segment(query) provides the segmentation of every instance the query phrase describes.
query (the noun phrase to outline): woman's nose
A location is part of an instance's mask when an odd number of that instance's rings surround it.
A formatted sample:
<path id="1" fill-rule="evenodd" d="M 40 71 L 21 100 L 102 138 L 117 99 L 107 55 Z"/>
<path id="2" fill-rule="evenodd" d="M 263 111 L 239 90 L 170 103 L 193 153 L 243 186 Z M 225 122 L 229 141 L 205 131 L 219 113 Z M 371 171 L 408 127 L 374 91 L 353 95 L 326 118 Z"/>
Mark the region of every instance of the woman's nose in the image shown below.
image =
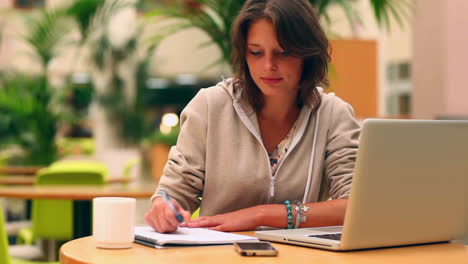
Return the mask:
<path id="1" fill-rule="evenodd" d="M 267 71 L 273 71 L 277 69 L 276 61 L 273 56 L 265 56 L 264 65 L 264 70 Z"/>

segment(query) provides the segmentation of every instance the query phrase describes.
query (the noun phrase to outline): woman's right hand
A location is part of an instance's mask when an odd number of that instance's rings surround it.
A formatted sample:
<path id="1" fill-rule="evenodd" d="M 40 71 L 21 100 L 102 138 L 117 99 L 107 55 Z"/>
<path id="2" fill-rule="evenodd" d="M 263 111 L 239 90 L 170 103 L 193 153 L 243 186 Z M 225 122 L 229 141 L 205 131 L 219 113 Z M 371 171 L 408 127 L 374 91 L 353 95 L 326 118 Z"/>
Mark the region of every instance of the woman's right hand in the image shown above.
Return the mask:
<path id="1" fill-rule="evenodd" d="M 156 231 L 160 233 L 174 232 L 181 223 L 177 220 L 175 215 L 173 211 L 168 204 L 164 201 L 162 197 L 157 197 L 159 198 L 154 199 L 150 210 L 146 213 L 144 217 L 147 223 Z M 191 216 L 190 212 L 183 209 L 178 202 L 171 198 L 171 201 L 175 207 L 183 217 L 185 221 L 189 221 Z"/>

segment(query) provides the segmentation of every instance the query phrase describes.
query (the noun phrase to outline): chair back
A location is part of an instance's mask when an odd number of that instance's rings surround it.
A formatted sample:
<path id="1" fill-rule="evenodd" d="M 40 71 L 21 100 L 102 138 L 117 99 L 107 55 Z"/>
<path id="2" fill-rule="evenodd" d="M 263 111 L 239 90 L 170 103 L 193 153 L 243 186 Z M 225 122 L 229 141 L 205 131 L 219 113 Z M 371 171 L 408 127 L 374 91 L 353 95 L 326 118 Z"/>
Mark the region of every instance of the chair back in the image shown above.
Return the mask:
<path id="1" fill-rule="evenodd" d="M 1 201 L 0 202 L 0 263 L 9 264 L 10 262 L 10 258 L 8 250 L 8 241 L 7 234 L 5 228 L 5 222 L 3 213 L 3 209 Z"/>
<path id="2" fill-rule="evenodd" d="M 0 154 L 0 168 L 4 167 L 6 163 L 7 156 L 5 154 L 1 153 Z M 4 174 L 0 173 L 0 177 L 5 176 Z"/>
<path id="3" fill-rule="evenodd" d="M 64 161 L 59 161 L 52 164 L 50 166 L 39 172 L 36 178 L 36 184 L 58 185 L 79 184 L 100 184 L 104 182 L 108 176 L 108 168 L 101 162 L 90 160 L 62 160 Z"/>
<path id="4" fill-rule="evenodd" d="M 69 240 L 73 238 L 73 201 L 69 200 L 33 200 L 32 205 L 32 229 L 33 239 L 40 238 L 58 240 Z M 71 161 L 63 161 L 55 163 L 48 167 L 39 171 L 36 177 L 36 185 L 103 185 L 107 176 L 107 168 L 103 165 L 97 162 L 91 161 Z"/>

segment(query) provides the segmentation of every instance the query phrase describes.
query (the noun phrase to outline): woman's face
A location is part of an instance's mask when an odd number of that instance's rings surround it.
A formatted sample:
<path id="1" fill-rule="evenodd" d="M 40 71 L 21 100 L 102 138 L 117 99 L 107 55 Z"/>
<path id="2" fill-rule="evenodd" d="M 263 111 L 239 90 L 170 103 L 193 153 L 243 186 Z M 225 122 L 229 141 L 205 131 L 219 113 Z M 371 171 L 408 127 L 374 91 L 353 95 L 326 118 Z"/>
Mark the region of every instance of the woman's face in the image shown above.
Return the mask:
<path id="1" fill-rule="evenodd" d="M 254 21 L 250 26 L 247 37 L 247 51 L 246 58 L 250 73 L 254 81 L 265 97 L 288 96 L 286 97 L 296 96 L 298 89 L 298 85 L 301 78 L 303 66 L 303 59 L 287 55 L 287 51 L 283 50 L 277 41 L 275 29 L 271 22 L 265 19 Z"/>

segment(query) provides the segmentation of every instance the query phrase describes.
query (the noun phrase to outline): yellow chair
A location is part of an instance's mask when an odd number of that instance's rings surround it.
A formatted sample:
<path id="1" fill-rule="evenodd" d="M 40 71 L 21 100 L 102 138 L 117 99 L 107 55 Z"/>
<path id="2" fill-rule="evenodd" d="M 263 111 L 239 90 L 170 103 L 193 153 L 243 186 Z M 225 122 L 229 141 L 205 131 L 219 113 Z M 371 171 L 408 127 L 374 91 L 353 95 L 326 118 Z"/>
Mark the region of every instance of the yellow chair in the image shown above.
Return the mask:
<path id="1" fill-rule="evenodd" d="M 200 207 L 198 208 L 192 213 L 191 218 L 191 219 L 195 219 L 199 217 Z M 198 197 L 198 198 L 201 202 L 202 198 L 202 197 Z"/>
<path id="2" fill-rule="evenodd" d="M 133 158 L 131 159 L 125 163 L 124 169 L 123 176 L 125 179 L 130 179 L 131 177 L 132 171 L 136 166 L 140 164 L 141 161 L 140 158 Z"/>
<path id="3" fill-rule="evenodd" d="M 199 217 L 199 214 L 200 208 L 198 208 L 192 213 L 191 218 L 191 219 L 195 219 Z"/>
<path id="4" fill-rule="evenodd" d="M 3 153 L 0 153 L 0 168 L 6 165 L 7 155 Z M 1 177 L 6 175 L 0 174 L 0 178 Z"/>
<path id="5" fill-rule="evenodd" d="M 73 201 L 63 200 L 33 200 L 32 207 L 32 226 L 33 238 L 41 238 L 59 240 L 68 240 L 73 238 Z M 107 168 L 99 162 L 91 161 L 63 161 L 54 163 L 50 166 L 40 171 L 36 177 L 36 185 L 101 185 L 105 183 L 105 177 L 107 177 Z"/>
<path id="6" fill-rule="evenodd" d="M 33 200 L 32 205 L 32 227 L 21 229 L 18 234 L 17 241 L 18 244 L 32 244 L 38 238 L 50 240 L 66 241 L 73 238 L 73 201 L 67 200 Z M 36 177 L 36 185 L 101 185 L 105 183 L 105 179 L 108 175 L 107 168 L 101 163 L 96 161 L 78 160 L 66 160 L 53 163 L 52 165 L 39 171 Z"/>
<path id="7" fill-rule="evenodd" d="M 9 246 L 8 243 L 7 233 L 6 233 L 4 220 L 2 204 L 0 202 L 0 263 L 3 264 L 54 264 L 58 264 L 58 262 L 35 262 L 24 260 L 13 258 L 10 255 L 8 249 Z"/>

